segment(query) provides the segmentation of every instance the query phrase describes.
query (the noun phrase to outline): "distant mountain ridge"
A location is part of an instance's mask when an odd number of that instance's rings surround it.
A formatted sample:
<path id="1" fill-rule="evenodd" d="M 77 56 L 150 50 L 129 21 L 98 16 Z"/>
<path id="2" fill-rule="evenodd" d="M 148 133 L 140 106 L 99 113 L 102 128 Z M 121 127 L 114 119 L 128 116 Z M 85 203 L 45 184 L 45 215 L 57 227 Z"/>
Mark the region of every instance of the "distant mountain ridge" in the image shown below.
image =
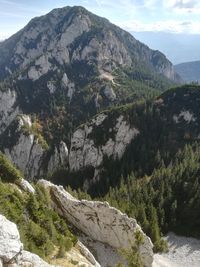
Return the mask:
<path id="1" fill-rule="evenodd" d="M 195 61 L 191 62 L 187 62 L 176 65 L 175 64 L 175 69 L 176 71 L 182 78 L 185 82 L 200 82 L 200 61 Z"/>
<path id="2" fill-rule="evenodd" d="M 183 62 L 188 62 L 198 60 L 200 57 L 199 49 L 200 35 L 198 34 L 173 33 L 167 32 L 155 32 L 148 31 L 144 32 L 131 32 L 135 38 L 142 42 L 146 44 L 152 49 L 157 49 L 166 55 L 168 59 L 170 59 L 174 65 L 179 64 Z"/>

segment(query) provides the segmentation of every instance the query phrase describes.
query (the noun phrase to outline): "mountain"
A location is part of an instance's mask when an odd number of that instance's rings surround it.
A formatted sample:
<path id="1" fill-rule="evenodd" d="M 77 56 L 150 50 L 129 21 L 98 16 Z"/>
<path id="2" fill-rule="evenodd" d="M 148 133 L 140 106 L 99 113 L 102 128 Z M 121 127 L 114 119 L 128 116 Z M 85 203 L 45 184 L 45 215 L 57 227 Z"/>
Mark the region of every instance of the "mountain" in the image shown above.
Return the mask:
<path id="1" fill-rule="evenodd" d="M 162 53 L 150 49 L 132 36 L 104 19 L 96 16 L 81 7 L 68 7 L 60 9 L 56 9 L 44 16 L 34 19 L 22 30 L 0 44 L 0 151 L 0 213 L 17 224 L 25 247 L 29 251 L 49 260 L 55 259 L 55 255 L 64 255 L 69 248 L 73 248 L 77 253 L 77 239 L 84 243 L 95 255 L 78 246 L 78 252 L 84 250 L 91 267 L 98 266 L 95 257 L 105 266 L 114 266 L 126 259 L 126 266 L 151 267 L 153 259 L 152 246 L 154 252 L 167 251 L 167 245 L 161 236 L 170 231 L 199 238 L 200 220 L 199 208 L 200 198 L 199 164 L 200 160 L 200 118 L 200 86 L 193 84 L 179 86 L 180 78 L 174 71 L 173 66 Z M 96 198 L 98 201 L 77 200 L 83 198 Z M 23 249 L 16 258 L 23 253 Z"/>
<path id="2" fill-rule="evenodd" d="M 166 55 L 169 60 L 174 64 L 179 64 L 183 62 L 187 62 L 199 60 L 200 56 L 198 44 L 200 41 L 200 35 L 198 34 L 173 33 L 165 32 L 153 32 L 150 31 L 146 32 L 131 32 L 135 38 L 146 44 L 151 48 L 153 49 L 157 49 Z"/>
<path id="3" fill-rule="evenodd" d="M 59 166 L 68 164 L 68 154 L 71 143 L 71 137 L 74 131 L 81 123 L 85 123 L 96 114 L 103 110 L 113 107 L 143 99 L 151 98 L 180 80 L 172 65 L 160 51 L 154 51 L 138 41 L 128 33 L 112 24 L 107 20 L 97 16 L 80 7 L 66 7 L 60 9 L 56 9 L 44 16 L 33 19 L 29 24 L 16 34 L 0 44 L 0 134 L 1 138 L 0 148 L 23 172 L 27 178 L 31 179 L 52 173 Z"/>
<path id="4" fill-rule="evenodd" d="M 195 61 L 191 62 L 187 62 L 176 65 L 175 64 L 175 69 L 177 73 L 181 76 L 184 81 L 189 82 L 199 82 L 200 80 L 200 61 Z"/>
<path id="5" fill-rule="evenodd" d="M 2 43 L 0 47 L 1 55 L 0 65 L 1 69 L 0 77 L 3 78 L 7 76 L 12 72 L 19 70 L 24 71 L 23 75 L 17 78 L 24 79 L 28 78 L 32 80 L 37 80 L 43 75 L 50 71 L 55 72 L 59 67 L 70 64 L 72 68 L 77 61 L 83 61 L 84 64 L 90 63 L 90 70 L 94 71 L 92 63 L 98 67 L 98 71 L 110 71 L 119 66 L 136 68 L 140 66 L 151 69 L 156 72 L 163 75 L 172 80 L 176 79 L 172 65 L 161 52 L 151 50 L 146 46 L 138 41 L 128 33 L 112 24 L 107 20 L 94 15 L 81 7 L 67 7 L 60 9 L 56 9 L 44 16 L 32 20 L 26 27 L 16 34 Z"/>

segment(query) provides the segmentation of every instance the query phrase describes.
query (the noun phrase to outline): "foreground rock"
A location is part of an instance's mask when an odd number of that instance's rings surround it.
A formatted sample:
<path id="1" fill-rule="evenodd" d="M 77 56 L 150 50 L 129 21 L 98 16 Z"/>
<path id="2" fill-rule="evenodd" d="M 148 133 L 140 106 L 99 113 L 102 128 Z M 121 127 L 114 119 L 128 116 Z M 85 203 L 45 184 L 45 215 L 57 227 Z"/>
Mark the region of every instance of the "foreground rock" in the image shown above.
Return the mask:
<path id="1" fill-rule="evenodd" d="M 50 265 L 43 261 L 41 258 L 34 254 L 23 250 L 23 245 L 20 240 L 20 236 L 16 225 L 5 218 L 4 216 L 0 215 L 0 266 L 15 267 L 15 266 L 28 267 L 26 266 L 35 267 L 39 267 L 41 266 L 46 267 L 50 267 L 53 265 Z"/>
<path id="2" fill-rule="evenodd" d="M 73 225 L 82 232 L 88 237 L 95 241 L 100 242 L 109 246 L 116 251 L 120 249 L 125 249 L 129 250 L 135 245 L 136 237 L 136 232 L 139 232 L 143 237 L 143 241 L 139 247 L 139 253 L 145 266 L 148 267 L 152 266 L 153 256 L 152 248 L 153 246 L 150 239 L 143 232 L 140 227 L 137 223 L 135 219 L 130 218 L 126 215 L 122 213 L 118 210 L 114 208 L 109 206 L 107 202 L 92 201 L 82 200 L 80 201 L 71 196 L 68 192 L 66 192 L 62 186 L 56 186 L 51 183 L 44 180 L 41 180 L 37 183 L 49 190 L 52 198 L 55 210 L 56 210 L 63 216 Z M 99 250 L 95 251 L 98 261 L 98 251 Z M 100 261 L 101 266 L 105 266 L 101 263 Z"/>

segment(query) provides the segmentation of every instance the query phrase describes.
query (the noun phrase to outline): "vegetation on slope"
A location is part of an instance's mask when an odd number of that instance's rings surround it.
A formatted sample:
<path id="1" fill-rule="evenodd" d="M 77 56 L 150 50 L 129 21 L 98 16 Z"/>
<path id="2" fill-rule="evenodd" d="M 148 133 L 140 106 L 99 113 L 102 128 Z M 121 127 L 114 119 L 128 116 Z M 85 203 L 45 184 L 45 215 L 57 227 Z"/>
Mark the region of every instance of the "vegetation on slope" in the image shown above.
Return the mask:
<path id="1" fill-rule="evenodd" d="M 160 157 L 159 165 L 154 171 L 151 176 L 145 176 L 137 180 L 133 173 L 126 178 L 122 178 L 119 186 L 115 188 L 110 188 L 109 193 L 104 197 L 112 205 L 127 213 L 130 217 L 135 217 L 141 225 L 143 229 L 151 238 L 154 243 L 156 251 L 162 249 L 161 232 L 166 233 L 169 231 L 174 231 L 179 234 L 197 237 L 200 238 L 200 209 L 200 181 L 199 177 L 200 171 L 200 144 L 196 143 L 193 145 L 186 145 L 183 150 L 178 152 L 170 165 L 166 166 Z"/>
<path id="2" fill-rule="evenodd" d="M 49 255 L 55 250 L 55 245 L 58 249 L 58 256 L 63 256 L 63 253 L 71 248 L 77 241 L 75 236 L 71 232 L 67 225 L 66 221 L 51 209 L 50 197 L 44 188 L 36 187 L 36 194 L 29 194 L 20 191 L 18 187 L 13 184 L 9 184 L 5 182 L 16 182 L 19 178 L 19 173 L 4 156 L 0 155 L 0 213 L 6 216 L 6 218 L 17 224 L 23 244 L 25 249 L 37 254 L 44 258 Z"/>
<path id="3" fill-rule="evenodd" d="M 137 220 L 141 225 L 143 230 L 150 236 L 155 246 L 155 250 L 165 250 L 166 246 L 161 237 L 169 231 L 174 231 L 181 234 L 200 238 L 200 208 L 200 182 L 199 178 L 200 170 L 200 144 L 199 140 L 200 124 L 199 116 L 200 86 L 188 85 L 167 91 L 154 102 L 149 101 L 121 107 L 113 110 L 109 112 L 110 126 L 114 117 L 123 114 L 130 123 L 140 130 L 140 134 L 134 139 L 121 160 L 114 160 L 108 157 L 104 161 L 104 167 L 100 175 L 101 178 L 96 185 L 91 185 L 88 191 L 93 197 L 100 197 Z M 187 112 L 194 119 L 188 120 L 180 115 L 182 111 Z M 101 132 L 96 132 L 95 140 L 102 141 L 100 138 L 105 134 Z M 89 178 L 91 170 L 86 170 L 86 173 L 79 174 Z M 178 123 L 174 118 L 174 114 L 179 118 Z M 101 127 L 104 132 L 106 127 Z"/>

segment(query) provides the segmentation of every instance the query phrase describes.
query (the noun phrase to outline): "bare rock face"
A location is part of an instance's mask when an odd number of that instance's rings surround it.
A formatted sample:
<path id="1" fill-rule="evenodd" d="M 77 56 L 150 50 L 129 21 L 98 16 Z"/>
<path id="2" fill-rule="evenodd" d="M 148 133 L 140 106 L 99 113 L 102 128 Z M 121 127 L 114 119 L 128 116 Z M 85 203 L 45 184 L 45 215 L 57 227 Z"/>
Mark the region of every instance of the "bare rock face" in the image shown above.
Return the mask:
<path id="1" fill-rule="evenodd" d="M 0 266 L 5 266 L 9 267 L 18 266 L 25 267 L 29 266 L 34 267 L 49 267 L 53 266 L 48 264 L 41 259 L 41 258 L 36 255 L 29 252 L 23 250 L 23 245 L 20 240 L 20 236 L 16 225 L 5 218 L 4 216 L 0 215 Z"/>
<path id="2" fill-rule="evenodd" d="M 20 240 L 20 236 L 16 226 L 15 224 L 7 220 L 4 216 L 0 215 L 0 258 L 4 263 L 8 262 L 18 254 L 20 253 L 23 248 L 23 245 Z"/>
<path id="3" fill-rule="evenodd" d="M 43 163 L 46 160 L 47 154 L 46 148 L 43 145 L 39 140 L 37 136 L 32 129 L 33 124 L 29 115 L 19 115 L 16 121 L 17 123 L 14 128 L 15 134 L 10 133 L 11 139 L 15 139 L 15 144 L 8 146 L 4 145 L 2 151 L 7 157 L 24 175 L 28 180 L 30 180 L 44 173 L 50 173 L 57 169 L 60 166 L 67 164 L 68 160 L 68 149 L 65 143 L 62 140 L 60 143 L 54 150 L 47 162 L 47 170 Z M 26 188 L 29 192 L 34 191 L 30 188 L 28 188 L 24 180 L 22 187 Z"/>
<path id="4" fill-rule="evenodd" d="M 19 113 L 20 112 L 19 107 L 18 107 L 16 102 L 17 100 L 17 95 L 15 91 L 11 91 L 10 89 L 6 91 L 0 91 L 0 134 L 6 129 Z"/>
<path id="5" fill-rule="evenodd" d="M 135 235 L 138 231 L 143 237 L 144 241 L 139 247 L 139 253 L 146 267 L 151 267 L 153 260 L 153 255 L 152 248 L 153 246 L 150 239 L 144 234 L 140 227 L 137 223 L 135 219 L 130 218 L 126 215 L 122 213 L 118 210 L 110 206 L 107 202 L 103 202 L 82 200 L 80 201 L 71 196 L 68 192 L 66 192 L 62 186 L 57 186 L 50 183 L 44 180 L 40 180 L 38 183 L 43 186 L 49 190 L 53 200 L 53 204 L 55 209 L 63 216 L 73 225 L 93 240 L 101 242 L 108 245 L 116 250 L 121 249 L 131 249 L 131 247 L 135 245 Z"/>
<path id="6" fill-rule="evenodd" d="M 131 126 L 125 119 L 122 115 L 117 118 L 116 119 L 114 127 L 109 130 L 113 133 L 107 133 L 107 138 L 105 142 L 101 144 L 95 144 L 95 140 L 94 136 L 96 136 L 100 130 L 105 128 L 104 122 L 108 116 L 103 113 L 97 116 L 91 123 L 86 124 L 75 131 L 72 137 L 71 141 L 71 145 L 69 157 L 69 162 L 70 170 L 75 171 L 88 166 L 98 167 L 102 164 L 104 155 L 111 157 L 120 159 L 123 155 L 128 144 L 139 134 L 139 130 Z"/>
<path id="7" fill-rule="evenodd" d="M 58 147 L 55 147 L 54 152 L 51 157 L 48 163 L 48 172 L 51 173 L 56 170 L 56 168 L 60 167 L 61 166 L 65 166 L 67 164 L 68 160 L 68 154 L 69 154 L 67 146 L 63 141 L 61 141 Z"/>
<path id="8" fill-rule="evenodd" d="M 22 180 L 21 178 L 18 182 L 17 180 L 17 183 L 21 189 L 28 193 L 34 194 L 35 192 L 35 190 L 31 184 L 26 180 L 22 178 Z"/>
<path id="9" fill-rule="evenodd" d="M 75 84 L 69 80 L 66 73 L 64 73 L 64 74 L 61 81 L 61 85 L 66 89 L 67 89 L 67 95 L 70 101 L 71 101 L 75 90 Z"/>
<path id="10" fill-rule="evenodd" d="M 29 177 L 29 179 L 34 177 L 38 174 L 44 151 L 43 147 L 42 146 L 38 141 L 38 140 L 34 135 L 33 133 L 27 134 L 23 132 L 23 127 L 31 127 L 32 123 L 30 117 L 26 115 L 21 115 L 18 119 L 18 128 L 17 130 L 19 134 L 15 145 L 9 148 L 4 148 L 4 152 L 8 159 L 23 172 L 26 177 Z"/>

